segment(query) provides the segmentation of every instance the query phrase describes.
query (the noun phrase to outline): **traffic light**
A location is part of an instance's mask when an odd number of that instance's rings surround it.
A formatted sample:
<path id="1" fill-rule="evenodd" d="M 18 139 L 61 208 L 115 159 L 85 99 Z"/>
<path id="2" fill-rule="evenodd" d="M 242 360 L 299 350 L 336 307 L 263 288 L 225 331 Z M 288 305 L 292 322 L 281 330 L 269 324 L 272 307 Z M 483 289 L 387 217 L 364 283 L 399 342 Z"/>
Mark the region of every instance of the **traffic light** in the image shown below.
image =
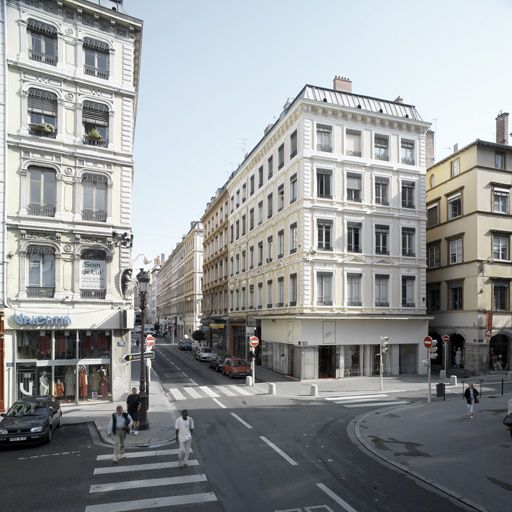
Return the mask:
<path id="1" fill-rule="evenodd" d="M 381 354 L 384 354 L 388 352 L 389 348 L 389 344 L 388 342 L 389 338 L 387 337 L 381 337 Z"/>
<path id="2" fill-rule="evenodd" d="M 437 354 L 438 349 L 437 344 L 437 340 L 433 339 L 432 341 L 432 345 L 430 349 L 430 358 L 432 359 L 436 359 L 438 356 L 438 352 Z"/>

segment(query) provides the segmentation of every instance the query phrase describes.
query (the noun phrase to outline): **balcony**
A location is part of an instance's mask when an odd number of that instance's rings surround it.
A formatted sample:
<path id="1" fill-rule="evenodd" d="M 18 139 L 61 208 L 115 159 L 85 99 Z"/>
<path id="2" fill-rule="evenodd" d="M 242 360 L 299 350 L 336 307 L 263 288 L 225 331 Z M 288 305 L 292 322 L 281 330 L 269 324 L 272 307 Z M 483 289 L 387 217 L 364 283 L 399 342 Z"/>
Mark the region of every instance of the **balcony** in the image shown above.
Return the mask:
<path id="1" fill-rule="evenodd" d="M 28 206 L 27 213 L 30 215 L 49 217 L 55 217 L 56 210 L 55 206 L 48 205 L 44 206 L 37 204 L 31 204 Z"/>
<path id="2" fill-rule="evenodd" d="M 361 157 L 361 151 L 348 150 L 346 154 L 349 156 Z"/>
<path id="3" fill-rule="evenodd" d="M 389 302 L 385 301 L 377 301 L 375 305 L 375 307 L 389 307 Z"/>
<path id="4" fill-rule="evenodd" d="M 402 157 L 401 162 L 404 164 L 411 165 L 415 165 L 415 159 L 410 157 Z"/>
<path id="5" fill-rule="evenodd" d="M 109 77 L 109 72 L 106 70 L 100 69 L 96 67 L 85 65 L 84 68 L 84 72 L 86 75 L 93 76 L 104 79 L 108 79 Z"/>
<path id="6" fill-rule="evenodd" d="M 99 139 L 85 135 L 83 139 L 83 144 L 88 145 L 100 147 L 107 147 L 108 145 L 108 141 L 103 139 Z"/>
<path id="7" fill-rule="evenodd" d="M 106 222 L 107 216 L 107 212 L 102 210 L 98 210 L 84 209 L 82 212 L 82 220 L 89 221 Z"/>
<path id="8" fill-rule="evenodd" d="M 321 144 L 317 144 L 317 150 L 319 151 L 328 152 L 332 152 L 332 146 L 330 145 Z"/>
<path id="9" fill-rule="evenodd" d="M 29 134 L 37 136 L 46 138 L 55 139 L 57 134 L 57 130 L 52 124 L 46 123 L 40 124 L 29 124 Z"/>
<path id="10" fill-rule="evenodd" d="M 29 54 L 29 58 L 32 60 L 55 66 L 56 66 L 58 61 L 57 56 L 53 55 L 48 55 L 30 50 Z"/>
<path id="11" fill-rule="evenodd" d="M 53 287 L 46 287 L 28 286 L 26 292 L 27 290 L 27 297 L 32 298 L 54 298 L 55 288 Z"/>
<path id="12" fill-rule="evenodd" d="M 91 300 L 100 299 L 105 299 L 106 295 L 106 290 L 104 289 L 102 290 L 80 290 L 80 295 L 81 299 L 87 299 Z"/>

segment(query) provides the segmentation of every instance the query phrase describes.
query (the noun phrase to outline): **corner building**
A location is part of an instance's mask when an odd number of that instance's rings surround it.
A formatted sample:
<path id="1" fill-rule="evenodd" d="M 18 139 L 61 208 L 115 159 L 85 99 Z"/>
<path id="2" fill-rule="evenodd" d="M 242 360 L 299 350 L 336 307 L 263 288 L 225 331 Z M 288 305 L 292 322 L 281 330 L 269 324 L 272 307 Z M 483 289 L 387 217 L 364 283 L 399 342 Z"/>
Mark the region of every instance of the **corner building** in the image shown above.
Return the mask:
<path id="1" fill-rule="evenodd" d="M 7 398 L 8 403 L 25 396 L 53 394 L 63 401 L 78 402 L 119 399 L 129 387 L 129 366 L 120 362 L 130 347 L 129 329 L 134 326 L 130 271 L 132 238 L 131 223 L 133 167 L 132 152 L 137 96 L 142 22 L 125 14 L 120 1 L 100 1 L 7 0 L 7 117 L 6 288 L 5 330 Z"/>
<path id="2" fill-rule="evenodd" d="M 424 357 L 423 338 L 427 335 L 425 257 L 425 140 L 429 124 L 422 120 L 414 106 L 403 103 L 401 98 L 391 101 L 353 94 L 350 80 L 335 77 L 333 89 L 306 85 L 293 101 L 287 103 L 278 120 L 266 129 L 264 136 L 241 165 L 227 184 L 230 201 L 229 262 L 229 296 L 231 341 L 234 352 L 243 355 L 247 349 L 246 328 L 255 325 L 261 341 L 258 358 L 263 366 L 303 379 L 372 375 L 379 373 L 379 346 L 381 336 L 388 336 L 390 348 L 384 359 L 385 374 L 414 374 L 426 371 L 421 361 Z"/>

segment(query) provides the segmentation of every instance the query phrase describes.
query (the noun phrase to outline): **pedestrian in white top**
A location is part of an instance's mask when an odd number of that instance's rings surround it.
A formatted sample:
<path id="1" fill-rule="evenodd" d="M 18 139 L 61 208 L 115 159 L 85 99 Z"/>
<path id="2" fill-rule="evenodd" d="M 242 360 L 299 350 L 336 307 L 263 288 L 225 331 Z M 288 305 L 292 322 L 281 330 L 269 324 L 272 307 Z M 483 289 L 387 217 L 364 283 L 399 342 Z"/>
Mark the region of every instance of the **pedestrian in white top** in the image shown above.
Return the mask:
<path id="1" fill-rule="evenodd" d="M 175 424 L 176 436 L 177 441 L 179 441 L 179 466 L 187 466 L 191 447 L 191 443 L 194 426 L 193 418 L 188 417 L 188 410 L 182 410 L 182 416 L 176 420 Z"/>
<path id="2" fill-rule="evenodd" d="M 124 444 L 125 438 L 127 433 L 130 432 L 133 421 L 129 413 L 123 412 L 123 406 L 117 406 L 116 411 L 111 417 L 107 428 L 107 432 L 110 437 L 113 433 L 115 437 L 114 453 L 113 462 L 118 463 L 120 458 L 124 458 L 125 449 Z"/>

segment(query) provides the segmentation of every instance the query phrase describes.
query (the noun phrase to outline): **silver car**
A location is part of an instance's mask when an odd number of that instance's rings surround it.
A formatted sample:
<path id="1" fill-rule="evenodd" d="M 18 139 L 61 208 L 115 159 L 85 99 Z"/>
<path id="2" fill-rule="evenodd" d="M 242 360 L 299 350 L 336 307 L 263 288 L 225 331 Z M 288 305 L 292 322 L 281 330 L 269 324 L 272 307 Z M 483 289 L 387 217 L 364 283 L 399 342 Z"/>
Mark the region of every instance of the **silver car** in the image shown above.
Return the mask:
<path id="1" fill-rule="evenodd" d="M 202 347 L 196 350 L 196 359 L 202 361 L 209 361 L 213 354 L 211 348 L 207 347 Z"/>

